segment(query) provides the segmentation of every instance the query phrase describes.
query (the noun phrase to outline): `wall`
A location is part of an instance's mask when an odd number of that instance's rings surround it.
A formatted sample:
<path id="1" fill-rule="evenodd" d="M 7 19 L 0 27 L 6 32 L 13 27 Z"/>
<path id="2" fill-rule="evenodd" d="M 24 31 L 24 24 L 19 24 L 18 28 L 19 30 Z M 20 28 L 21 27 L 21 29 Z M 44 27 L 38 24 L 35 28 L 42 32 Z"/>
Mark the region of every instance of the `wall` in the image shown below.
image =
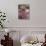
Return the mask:
<path id="1" fill-rule="evenodd" d="M 46 0 L 0 0 L 0 10 L 4 11 L 5 12 L 6 12 L 7 17 L 8 21 L 5 26 L 8 27 L 46 27 Z M 30 19 L 28 20 L 18 20 L 18 4 L 24 4 L 22 3 L 27 4 L 31 5 L 30 6 Z"/>

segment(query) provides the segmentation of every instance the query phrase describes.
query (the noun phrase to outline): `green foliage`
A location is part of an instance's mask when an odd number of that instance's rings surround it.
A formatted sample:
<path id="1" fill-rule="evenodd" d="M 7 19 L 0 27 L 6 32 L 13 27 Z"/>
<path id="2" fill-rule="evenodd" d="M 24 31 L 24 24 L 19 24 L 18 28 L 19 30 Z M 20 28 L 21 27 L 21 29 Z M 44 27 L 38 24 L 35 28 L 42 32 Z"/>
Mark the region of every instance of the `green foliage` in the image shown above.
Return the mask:
<path id="1" fill-rule="evenodd" d="M 3 25 L 4 21 L 5 23 L 6 17 L 5 13 L 0 11 L 0 27 L 3 28 L 4 26 L 3 27 L 4 23 Z"/>

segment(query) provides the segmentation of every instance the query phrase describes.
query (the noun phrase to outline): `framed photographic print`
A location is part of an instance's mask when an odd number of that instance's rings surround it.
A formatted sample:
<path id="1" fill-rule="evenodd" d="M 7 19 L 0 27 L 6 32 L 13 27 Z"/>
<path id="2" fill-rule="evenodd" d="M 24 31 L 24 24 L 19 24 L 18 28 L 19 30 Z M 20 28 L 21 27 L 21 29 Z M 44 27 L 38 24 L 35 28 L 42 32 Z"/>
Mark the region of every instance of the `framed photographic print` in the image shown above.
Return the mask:
<path id="1" fill-rule="evenodd" d="M 18 7 L 18 19 L 30 19 L 30 9 L 29 4 L 19 4 Z"/>

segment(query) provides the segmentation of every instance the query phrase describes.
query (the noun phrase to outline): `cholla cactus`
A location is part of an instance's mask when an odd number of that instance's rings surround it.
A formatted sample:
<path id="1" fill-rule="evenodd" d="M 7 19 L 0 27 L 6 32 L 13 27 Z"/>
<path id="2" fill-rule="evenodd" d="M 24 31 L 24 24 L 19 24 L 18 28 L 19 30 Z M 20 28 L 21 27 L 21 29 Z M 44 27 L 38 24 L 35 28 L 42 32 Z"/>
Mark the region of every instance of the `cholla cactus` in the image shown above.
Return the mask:
<path id="1" fill-rule="evenodd" d="M 0 11 L 0 27 L 3 28 L 4 27 L 4 23 L 6 19 L 6 16 L 4 12 Z"/>

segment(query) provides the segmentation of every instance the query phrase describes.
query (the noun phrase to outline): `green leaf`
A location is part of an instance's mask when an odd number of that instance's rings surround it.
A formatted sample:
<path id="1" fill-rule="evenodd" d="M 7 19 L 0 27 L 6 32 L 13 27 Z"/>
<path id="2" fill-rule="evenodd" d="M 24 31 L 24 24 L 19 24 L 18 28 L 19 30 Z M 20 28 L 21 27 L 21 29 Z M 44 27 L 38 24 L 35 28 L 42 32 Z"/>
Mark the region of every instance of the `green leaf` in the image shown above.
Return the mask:
<path id="1" fill-rule="evenodd" d="M 1 20 L 0 22 L 1 24 Z"/>
<path id="2" fill-rule="evenodd" d="M 0 26 L 3 28 L 3 25 Z"/>
<path id="3" fill-rule="evenodd" d="M 0 13 L 2 13 L 1 11 Z"/>
<path id="4" fill-rule="evenodd" d="M 2 17 L 7 17 L 5 16 L 4 16 Z"/>
<path id="5" fill-rule="evenodd" d="M 1 16 L 2 16 L 2 15 L 1 14 Z"/>
<path id="6" fill-rule="evenodd" d="M 4 14 L 5 16 L 5 13 Z"/>

